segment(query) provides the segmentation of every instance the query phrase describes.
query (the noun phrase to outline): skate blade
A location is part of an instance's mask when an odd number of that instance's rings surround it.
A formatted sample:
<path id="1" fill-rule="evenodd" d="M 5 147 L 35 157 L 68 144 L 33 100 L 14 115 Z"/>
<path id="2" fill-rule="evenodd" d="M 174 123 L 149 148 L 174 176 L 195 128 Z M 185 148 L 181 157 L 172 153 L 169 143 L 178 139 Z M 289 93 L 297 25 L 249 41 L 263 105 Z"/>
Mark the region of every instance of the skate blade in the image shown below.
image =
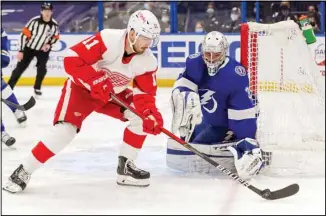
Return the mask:
<path id="1" fill-rule="evenodd" d="M 118 175 L 117 181 L 116 181 L 118 185 L 123 186 L 141 187 L 148 187 L 150 184 L 149 179 L 136 179 L 130 176 L 120 175 Z"/>
<path id="2" fill-rule="evenodd" d="M 5 145 L 7 148 L 6 148 L 8 151 L 13 150 L 13 151 L 18 149 L 17 148 L 15 145 L 16 144 L 14 144 L 9 146 Z M 4 150 L 4 149 L 3 148 L 3 150 Z"/>
<path id="3" fill-rule="evenodd" d="M 18 185 L 10 181 L 6 182 L 2 188 L 3 190 L 13 194 L 17 193 L 22 191 L 22 188 Z"/>

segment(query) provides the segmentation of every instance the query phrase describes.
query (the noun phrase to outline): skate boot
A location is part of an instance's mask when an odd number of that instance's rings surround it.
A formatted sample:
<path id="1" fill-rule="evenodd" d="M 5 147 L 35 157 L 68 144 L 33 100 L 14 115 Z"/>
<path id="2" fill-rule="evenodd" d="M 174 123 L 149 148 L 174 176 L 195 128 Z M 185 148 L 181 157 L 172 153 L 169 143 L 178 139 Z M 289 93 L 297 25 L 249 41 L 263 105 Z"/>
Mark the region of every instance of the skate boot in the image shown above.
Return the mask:
<path id="1" fill-rule="evenodd" d="M 16 142 L 15 138 L 10 136 L 7 132 L 3 131 L 2 134 L 2 141 L 5 145 L 9 147 L 10 146 L 11 146 Z"/>
<path id="2" fill-rule="evenodd" d="M 20 125 L 24 127 L 26 126 L 27 117 L 24 111 L 20 110 L 17 109 L 14 113 L 15 116 L 17 121 L 19 124 Z"/>
<path id="3" fill-rule="evenodd" d="M 118 176 L 117 179 L 117 184 L 120 185 L 128 186 L 145 187 L 149 186 L 150 182 L 149 184 L 150 173 L 146 171 L 137 168 L 132 160 L 127 159 L 126 157 L 121 156 L 120 155 L 118 159 L 119 159 L 117 171 Z"/>
<path id="4" fill-rule="evenodd" d="M 13 173 L 9 178 L 9 181 L 4 184 L 3 189 L 3 190 L 7 191 L 11 193 L 15 193 L 23 191 L 26 187 L 31 177 L 31 174 L 25 171 L 23 165 L 21 164 Z"/>
<path id="5" fill-rule="evenodd" d="M 41 99 L 40 98 L 42 95 L 42 91 L 39 89 L 34 89 L 35 98 L 37 99 Z"/>

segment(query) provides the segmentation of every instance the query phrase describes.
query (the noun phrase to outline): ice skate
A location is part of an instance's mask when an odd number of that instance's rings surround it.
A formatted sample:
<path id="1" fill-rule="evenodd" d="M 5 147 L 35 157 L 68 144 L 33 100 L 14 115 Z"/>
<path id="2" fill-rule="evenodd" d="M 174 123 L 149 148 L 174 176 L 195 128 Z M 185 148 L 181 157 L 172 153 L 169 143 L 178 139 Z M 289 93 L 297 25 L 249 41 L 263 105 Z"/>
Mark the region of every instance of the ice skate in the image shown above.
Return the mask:
<path id="1" fill-rule="evenodd" d="M 117 184 L 119 185 L 132 186 L 141 187 L 145 187 L 149 186 L 150 182 L 149 184 L 150 173 L 146 171 L 137 168 L 132 160 L 127 159 L 126 157 L 120 156 L 119 157 L 119 161 L 117 171 L 118 176 L 117 179 Z"/>
<path id="2" fill-rule="evenodd" d="M 3 189 L 3 190 L 7 191 L 11 193 L 15 193 L 23 191 L 26 187 L 31 177 L 31 174 L 25 171 L 25 170 L 22 164 L 13 172 L 13 174 L 9 177 L 9 181 L 4 184 Z"/>
<path id="3" fill-rule="evenodd" d="M 13 145 L 16 141 L 14 137 L 10 136 L 7 132 L 3 131 L 2 134 L 2 141 L 5 145 L 9 147 Z"/>

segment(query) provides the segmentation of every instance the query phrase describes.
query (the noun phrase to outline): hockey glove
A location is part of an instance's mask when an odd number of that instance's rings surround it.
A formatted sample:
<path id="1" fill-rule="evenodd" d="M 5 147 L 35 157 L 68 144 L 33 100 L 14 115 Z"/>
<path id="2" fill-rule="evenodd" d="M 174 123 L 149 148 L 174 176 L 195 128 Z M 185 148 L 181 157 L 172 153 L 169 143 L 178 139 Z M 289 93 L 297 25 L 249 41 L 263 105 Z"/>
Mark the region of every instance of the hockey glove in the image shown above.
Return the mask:
<path id="1" fill-rule="evenodd" d="M 109 78 L 109 74 L 104 71 L 100 71 L 96 77 L 94 77 L 87 81 L 87 83 L 90 87 L 90 93 L 92 97 L 101 101 L 104 103 L 108 103 L 108 102 L 110 99 L 110 92 L 113 92 L 113 86 Z"/>
<path id="2" fill-rule="evenodd" d="M 143 121 L 143 131 L 154 135 L 161 133 L 161 129 L 163 126 L 163 119 L 161 113 L 155 108 L 157 107 L 152 107 L 148 109 L 146 109 L 143 113 L 143 114 L 145 117 L 145 119 Z"/>
<path id="3" fill-rule="evenodd" d="M 251 179 L 253 177 L 259 173 L 259 172 L 264 166 L 261 149 L 258 147 L 258 143 L 255 140 L 247 138 L 238 142 L 235 147 L 230 146 L 226 148 L 232 153 L 234 157 L 234 161 L 236 169 L 240 178 L 247 180 Z"/>

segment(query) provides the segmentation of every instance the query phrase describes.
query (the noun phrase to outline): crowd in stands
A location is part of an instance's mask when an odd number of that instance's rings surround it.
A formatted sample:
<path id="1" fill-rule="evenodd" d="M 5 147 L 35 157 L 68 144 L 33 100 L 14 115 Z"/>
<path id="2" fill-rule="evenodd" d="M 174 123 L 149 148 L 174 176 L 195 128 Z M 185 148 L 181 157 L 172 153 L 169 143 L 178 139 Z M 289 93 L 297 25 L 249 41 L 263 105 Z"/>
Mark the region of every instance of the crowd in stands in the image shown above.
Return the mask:
<path id="1" fill-rule="evenodd" d="M 208 32 L 214 30 L 231 33 L 239 32 L 241 23 L 241 2 L 207 2 L 205 8 L 201 8 L 199 4 L 194 2 L 183 2 L 179 4 L 178 11 L 179 17 L 178 19 L 180 32 Z M 316 33 L 320 33 L 321 17 L 319 10 L 319 2 L 293 2 L 285 1 L 281 2 L 261 1 L 259 9 L 259 22 L 264 23 L 273 23 L 286 20 L 293 20 L 298 23 L 299 18 L 304 15 L 307 16 L 315 32 Z M 247 2 L 246 17 L 246 21 L 256 21 L 256 2 Z"/>
<path id="2" fill-rule="evenodd" d="M 177 16 L 178 32 L 208 32 L 214 30 L 220 31 L 226 33 L 236 33 L 240 31 L 242 13 L 241 8 L 241 2 L 237 1 L 233 2 L 229 1 L 225 2 L 197 2 L 177 1 Z M 320 2 L 284 1 L 280 2 L 272 1 L 260 1 L 259 6 L 259 22 L 264 23 L 273 23 L 290 19 L 296 21 L 303 15 L 307 16 L 316 34 L 321 32 L 321 25 Z M 171 31 L 170 18 L 170 2 L 164 2 L 146 1 L 140 2 L 127 1 L 123 2 L 104 2 L 104 17 L 103 22 L 104 28 L 125 28 L 131 14 L 135 11 L 141 9 L 149 9 L 159 18 L 161 26 L 162 32 L 168 33 Z M 54 2 L 54 16 L 62 27 L 61 32 L 94 32 L 99 30 L 98 23 L 98 7 L 96 3 L 91 3 L 83 2 L 83 8 L 79 5 L 74 8 L 70 5 L 76 4 L 73 2 L 61 2 L 60 4 L 66 4 L 67 6 L 60 6 L 68 11 L 66 12 L 56 11 L 56 5 Z M 247 21 L 256 21 L 256 2 L 247 2 L 246 13 L 246 17 Z M 79 7 L 78 13 L 74 17 L 73 12 Z M 3 15 L 3 22 L 8 22 Z M 11 22 L 8 26 L 13 26 Z M 16 28 L 19 32 L 21 28 Z M 68 12 L 70 16 L 67 16 Z"/>

